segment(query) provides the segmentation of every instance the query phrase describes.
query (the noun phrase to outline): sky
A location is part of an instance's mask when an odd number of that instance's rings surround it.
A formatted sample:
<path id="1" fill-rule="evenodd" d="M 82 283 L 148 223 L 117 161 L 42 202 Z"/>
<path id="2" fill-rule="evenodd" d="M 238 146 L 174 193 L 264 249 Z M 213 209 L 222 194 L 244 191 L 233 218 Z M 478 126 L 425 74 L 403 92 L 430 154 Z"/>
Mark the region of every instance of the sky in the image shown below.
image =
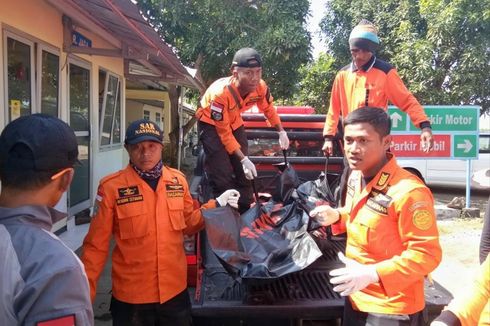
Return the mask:
<path id="1" fill-rule="evenodd" d="M 312 54 L 313 54 L 313 58 L 317 58 L 320 52 L 325 52 L 326 48 L 324 42 L 321 42 L 319 35 L 320 29 L 319 24 L 324 15 L 325 11 L 325 5 L 328 0 L 310 0 L 310 12 L 311 16 L 308 20 L 308 30 L 310 31 L 312 38 L 312 45 L 313 49 Z"/>

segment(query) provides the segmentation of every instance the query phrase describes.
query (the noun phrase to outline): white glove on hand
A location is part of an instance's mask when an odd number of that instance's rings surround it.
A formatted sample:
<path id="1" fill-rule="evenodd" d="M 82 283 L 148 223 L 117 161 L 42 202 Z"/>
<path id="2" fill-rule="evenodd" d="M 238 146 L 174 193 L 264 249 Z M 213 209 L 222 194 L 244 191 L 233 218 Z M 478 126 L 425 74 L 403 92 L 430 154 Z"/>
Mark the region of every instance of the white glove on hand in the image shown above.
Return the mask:
<path id="1" fill-rule="evenodd" d="M 224 192 L 218 197 L 217 196 L 216 200 L 222 208 L 223 207 L 227 204 L 234 208 L 238 208 L 238 202 L 240 195 L 238 191 L 234 189 L 229 189 L 231 190 L 227 190 Z"/>
<path id="2" fill-rule="evenodd" d="M 255 166 L 246 155 L 241 161 L 244 172 L 247 179 L 250 180 L 255 179 L 253 178 L 257 177 L 257 172 Z"/>
<path id="3" fill-rule="evenodd" d="M 287 135 L 286 131 L 283 130 L 278 132 L 279 134 L 279 144 L 281 148 L 281 149 L 286 150 L 289 148 L 289 139 Z"/>
<path id="4" fill-rule="evenodd" d="M 333 290 L 340 293 L 341 296 L 348 296 L 367 287 L 368 285 L 379 281 L 379 277 L 376 271 L 375 265 L 364 265 L 346 257 L 339 251 L 338 257 L 346 266 L 343 268 L 335 269 L 330 272 L 330 276 L 335 276 L 329 281 L 333 284 L 336 285 Z"/>
<path id="5" fill-rule="evenodd" d="M 323 226 L 328 226 L 332 224 L 337 222 L 340 218 L 340 215 L 337 210 L 327 205 L 316 206 L 313 210 L 310 211 L 309 216 L 314 219 Z"/>

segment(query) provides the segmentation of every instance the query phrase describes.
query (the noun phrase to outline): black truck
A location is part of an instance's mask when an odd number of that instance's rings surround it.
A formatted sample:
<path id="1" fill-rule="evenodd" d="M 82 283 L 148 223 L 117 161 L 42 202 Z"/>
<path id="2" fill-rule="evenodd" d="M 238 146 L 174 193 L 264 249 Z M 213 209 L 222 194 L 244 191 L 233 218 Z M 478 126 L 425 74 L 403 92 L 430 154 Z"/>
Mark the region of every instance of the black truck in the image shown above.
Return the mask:
<path id="1" fill-rule="evenodd" d="M 339 325 L 342 316 L 344 301 L 333 289 L 329 281 L 329 271 L 341 265 L 336 255 L 340 251 L 345 251 L 345 237 L 331 236 L 326 229 L 322 237 L 314 237 L 323 254 L 317 261 L 305 269 L 268 282 L 249 280 L 236 280 L 228 274 L 211 250 L 203 230 L 195 240 L 195 258 L 188 259 L 190 272 L 188 277 L 192 301 L 192 313 L 196 325 Z M 338 184 L 343 165 L 343 160 L 340 142 L 335 142 L 333 156 L 327 159 L 323 154 L 321 149 L 323 144 L 322 130 L 325 119 L 324 115 L 307 114 L 303 115 L 288 114 L 280 116 L 290 140 L 290 148 L 287 153 L 287 160 L 293 166 L 301 181 L 316 180 L 322 171 L 326 174 L 330 189 L 334 190 Z M 284 160 L 283 154 L 278 145 L 276 131 L 268 126 L 262 114 L 243 114 L 249 145 L 249 157 L 257 167 L 258 177 L 254 180 L 259 193 L 274 193 L 277 186 L 278 168 Z M 206 202 L 210 197 L 209 185 L 204 167 L 205 155 L 200 151 L 190 186 L 193 197 L 199 203 Z M 451 294 L 437 283 L 430 284 L 427 280 L 425 296 L 430 319 L 435 318 L 451 298 Z"/>

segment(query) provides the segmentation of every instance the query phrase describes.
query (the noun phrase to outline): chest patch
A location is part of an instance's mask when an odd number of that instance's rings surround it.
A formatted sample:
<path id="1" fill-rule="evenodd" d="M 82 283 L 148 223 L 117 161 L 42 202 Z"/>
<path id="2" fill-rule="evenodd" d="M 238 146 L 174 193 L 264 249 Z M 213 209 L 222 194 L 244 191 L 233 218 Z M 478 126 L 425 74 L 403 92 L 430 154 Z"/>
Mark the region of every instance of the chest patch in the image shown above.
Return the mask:
<path id="1" fill-rule="evenodd" d="M 172 197 L 183 197 L 184 191 L 184 189 L 183 185 L 179 184 L 167 184 L 166 187 L 167 197 L 171 198 Z"/>
<path id="2" fill-rule="evenodd" d="M 120 188 L 118 190 L 118 197 L 116 200 L 116 204 L 119 205 L 127 204 L 129 203 L 141 201 L 143 200 L 143 196 L 141 195 L 140 194 L 138 186 L 128 186 L 130 187 Z"/>
<path id="3" fill-rule="evenodd" d="M 391 197 L 385 194 L 376 191 L 372 191 L 369 196 L 367 201 L 366 204 L 367 207 L 375 212 L 383 215 L 387 215 L 389 206 L 392 201 Z"/>
<path id="4" fill-rule="evenodd" d="M 120 198 L 123 197 L 131 196 L 135 195 L 139 195 L 139 190 L 137 186 L 132 186 L 124 188 L 119 188 L 118 190 L 118 194 Z"/>

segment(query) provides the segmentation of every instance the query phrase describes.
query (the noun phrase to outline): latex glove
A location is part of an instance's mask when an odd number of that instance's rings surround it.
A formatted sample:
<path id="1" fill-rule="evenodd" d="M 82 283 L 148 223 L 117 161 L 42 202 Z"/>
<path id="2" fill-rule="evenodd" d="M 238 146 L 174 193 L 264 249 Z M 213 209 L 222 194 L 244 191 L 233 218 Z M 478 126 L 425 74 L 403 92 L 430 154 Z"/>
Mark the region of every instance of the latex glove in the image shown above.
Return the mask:
<path id="1" fill-rule="evenodd" d="M 244 169 L 245 177 L 249 180 L 251 180 L 257 177 L 257 172 L 255 166 L 246 155 L 240 162 L 242 163 L 243 171 Z"/>
<path id="2" fill-rule="evenodd" d="M 333 153 L 333 141 L 329 139 L 326 139 L 322 148 L 323 151 L 325 156 L 331 156 Z"/>
<path id="3" fill-rule="evenodd" d="M 328 226 L 336 222 L 340 219 L 340 215 L 337 210 L 327 205 L 316 206 L 313 210 L 310 211 L 309 215 L 313 218 L 319 223 L 323 226 Z"/>
<path id="4" fill-rule="evenodd" d="M 421 148 L 423 152 L 428 152 L 432 150 L 433 149 L 434 141 L 433 137 L 432 130 L 431 128 L 423 128 L 420 136 L 421 142 Z"/>
<path id="5" fill-rule="evenodd" d="M 289 139 L 287 135 L 287 132 L 283 130 L 282 130 L 278 132 L 279 134 L 279 144 L 281 148 L 281 149 L 286 150 L 289 148 Z"/>
<path id="6" fill-rule="evenodd" d="M 222 207 L 227 205 L 227 204 L 234 208 L 238 208 L 238 202 L 240 195 L 240 194 L 237 190 L 233 189 L 229 189 L 224 192 L 218 197 L 217 196 L 216 200 L 219 204 Z"/>
<path id="7" fill-rule="evenodd" d="M 364 265 L 346 257 L 339 251 L 338 258 L 347 266 L 330 271 L 330 276 L 335 276 L 329 281 L 333 284 L 336 285 L 333 290 L 340 293 L 341 296 L 348 296 L 367 287 L 368 285 L 379 281 L 379 277 L 376 271 L 375 265 Z"/>

